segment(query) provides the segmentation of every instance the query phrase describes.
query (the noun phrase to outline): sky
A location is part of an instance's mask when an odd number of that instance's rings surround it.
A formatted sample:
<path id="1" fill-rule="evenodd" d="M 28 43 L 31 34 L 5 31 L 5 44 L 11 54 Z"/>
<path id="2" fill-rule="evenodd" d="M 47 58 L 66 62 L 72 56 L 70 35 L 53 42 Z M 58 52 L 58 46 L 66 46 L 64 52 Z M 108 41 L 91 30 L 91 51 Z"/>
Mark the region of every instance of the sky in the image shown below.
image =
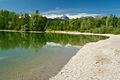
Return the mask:
<path id="1" fill-rule="evenodd" d="M 89 16 L 95 16 L 104 15 L 113 14 L 119 16 L 120 16 L 120 0 L 0 0 L 0 9 L 5 9 L 19 13 L 23 13 L 27 12 L 30 13 L 36 11 L 34 10 L 39 10 L 41 14 L 42 15 L 46 16 L 50 18 L 52 18 L 57 17 L 62 15 L 66 15 L 72 18 L 76 17 Z"/>

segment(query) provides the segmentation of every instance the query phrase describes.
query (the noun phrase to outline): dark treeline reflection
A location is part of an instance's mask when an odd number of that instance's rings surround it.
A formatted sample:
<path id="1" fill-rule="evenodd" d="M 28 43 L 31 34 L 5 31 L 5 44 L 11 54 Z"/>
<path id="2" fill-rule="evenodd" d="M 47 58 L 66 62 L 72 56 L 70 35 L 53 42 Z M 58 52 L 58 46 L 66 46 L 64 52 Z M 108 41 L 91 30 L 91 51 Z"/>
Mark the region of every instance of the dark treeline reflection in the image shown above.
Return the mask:
<path id="1" fill-rule="evenodd" d="M 33 33 L 20 33 L 0 32 L 0 49 L 5 50 L 19 48 L 26 48 L 37 49 L 42 47 L 48 42 L 53 42 L 58 43 L 64 45 L 68 44 L 75 45 L 79 45 L 81 46 L 88 42 L 90 42 L 97 41 L 101 39 L 105 39 L 106 37 L 99 36 L 95 36 L 79 35 L 74 35 L 62 34 L 46 33 L 37 34 Z"/>

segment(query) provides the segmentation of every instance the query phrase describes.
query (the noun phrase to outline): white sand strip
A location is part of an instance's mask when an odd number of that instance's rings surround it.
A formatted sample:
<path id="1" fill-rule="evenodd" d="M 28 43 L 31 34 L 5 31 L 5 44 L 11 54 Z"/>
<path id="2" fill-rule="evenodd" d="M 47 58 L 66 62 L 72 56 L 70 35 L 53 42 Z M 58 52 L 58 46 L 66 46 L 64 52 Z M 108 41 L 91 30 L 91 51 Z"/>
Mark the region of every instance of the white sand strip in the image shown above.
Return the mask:
<path id="1" fill-rule="evenodd" d="M 97 42 L 95 42 L 89 43 L 82 47 L 75 56 L 73 56 L 70 60 L 63 68 L 55 77 L 50 78 L 50 80 L 120 80 L 120 35 L 107 35 L 105 36 L 110 36 L 110 38 L 105 40 L 101 40 Z"/>
<path id="2" fill-rule="evenodd" d="M 106 36 L 113 36 L 115 35 L 109 34 L 102 34 L 90 33 L 79 32 L 75 32 L 63 31 L 44 31 L 47 33 L 55 33 L 66 34 L 79 35 L 93 35 Z"/>

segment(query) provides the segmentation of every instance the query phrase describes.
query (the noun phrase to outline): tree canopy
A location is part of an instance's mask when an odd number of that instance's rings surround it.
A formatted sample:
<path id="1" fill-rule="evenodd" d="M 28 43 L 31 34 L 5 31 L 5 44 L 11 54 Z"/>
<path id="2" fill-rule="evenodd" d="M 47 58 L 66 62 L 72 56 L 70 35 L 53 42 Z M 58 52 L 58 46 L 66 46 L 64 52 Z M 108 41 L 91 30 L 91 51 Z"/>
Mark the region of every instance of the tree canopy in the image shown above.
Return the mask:
<path id="1" fill-rule="evenodd" d="M 85 32 L 100 33 L 110 33 L 119 34 L 120 32 L 120 18 L 115 16 L 116 15 L 112 15 L 112 14 L 107 16 L 91 17 L 84 17 L 75 19 L 63 20 L 56 20 L 48 21 L 46 25 L 46 29 L 49 30 L 53 30 L 68 31 L 76 31 Z"/>
<path id="2" fill-rule="evenodd" d="M 40 15 L 38 10 L 37 12 L 36 10 L 36 12 L 31 14 L 27 13 L 21 14 L 23 13 L 19 14 L 15 13 L 16 12 L 12 12 L 5 10 L 0 10 L 0 29 L 5 30 L 15 30 L 30 31 L 45 31 L 45 27 L 47 20 L 47 18 Z"/>
<path id="3" fill-rule="evenodd" d="M 7 10 L 0 10 L 0 30 L 13 30 L 30 31 L 40 31 L 51 30 L 68 31 L 77 31 L 84 32 L 101 33 L 112 33 L 119 34 L 120 32 L 120 17 L 116 17 L 116 16 L 111 14 L 107 16 L 91 17 L 85 17 L 74 19 L 57 19 L 57 20 L 55 19 L 51 20 L 46 18 L 46 17 L 41 16 L 38 10 L 37 9 L 34 13 L 28 14 L 30 13 L 26 13 L 22 14 L 24 13 L 19 14 L 14 12 L 11 12 Z"/>

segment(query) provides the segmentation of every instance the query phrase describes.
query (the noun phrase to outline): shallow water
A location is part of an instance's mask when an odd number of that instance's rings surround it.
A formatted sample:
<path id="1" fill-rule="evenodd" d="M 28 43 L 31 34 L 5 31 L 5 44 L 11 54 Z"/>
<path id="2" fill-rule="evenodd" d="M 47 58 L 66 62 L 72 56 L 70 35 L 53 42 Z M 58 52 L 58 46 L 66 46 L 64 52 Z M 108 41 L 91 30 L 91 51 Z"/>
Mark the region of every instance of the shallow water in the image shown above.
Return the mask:
<path id="1" fill-rule="evenodd" d="M 81 47 L 82 46 L 86 43 L 101 40 L 99 39 L 104 39 L 107 37 L 95 36 L 76 35 L 57 34 L 51 34 L 45 33 L 41 34 L 25 33 L 14 33 L 0 32 L 0 80 L 47 80 L 52 76 L 56 75 L 61 69 L 69 60 Z"/>

